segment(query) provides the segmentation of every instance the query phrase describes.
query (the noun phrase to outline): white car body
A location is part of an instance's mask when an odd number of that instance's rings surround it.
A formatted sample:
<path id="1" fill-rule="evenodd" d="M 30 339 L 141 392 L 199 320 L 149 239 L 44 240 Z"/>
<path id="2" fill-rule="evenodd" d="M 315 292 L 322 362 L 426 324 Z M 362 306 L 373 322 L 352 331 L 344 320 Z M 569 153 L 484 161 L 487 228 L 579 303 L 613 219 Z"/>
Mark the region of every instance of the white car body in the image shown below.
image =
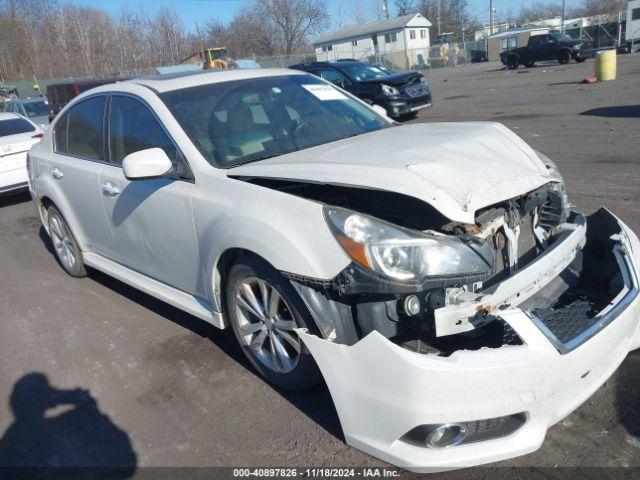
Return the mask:
<path id="1" fill-rule="evenodd" d="M 472 225 L 482 210 L 560 181 L 555 167 L 507 128 L 497 123 L 435 123 L 388 128 L 227 169 L 212 167 L 158 95 L 201 85 L 245 79 L 300 75 L 289 70 L 244 70 L 198 74 L 166 79 L 141 79 L 95 88 L 74 100 L 58 115 L 40 143 L 33 147 L 30 188 L 46 227 L 46 205 L 55 205 L 66 219 L 88 264 L 221 328 L 228 326 L 221 299 L 223 262 L 229 252 L 240 248 L 264 259 L 289 279 L 308 301 L 311 279 L 318 288 L 331 288 L 353 262 L 327 225 L 323 202 L 267 186 L 255 180 L 273 180 L 367 191 L 373 200 L 388 193 L 419 201 L 452 223 Z M 411 351 L 374 330 L 351 342 L 332 315 L 315 316 L 321 336 L 297 330 L 319 367 L 329 388 L 348 444 L 396 465 L 416 471 L 444 470 L 492 462 L 539 449 L 548 428 L 575 409 L 606 381 L 630 351 L 640 346 L 638 283 L 640 244 L 634 233 L 604 209 L 591 218 L 616 232 L 603 240 L 589 238 L 585 217 L 575 213 L 554 229 L 555 241 L 523 268 L 486 290 L 447 289 L 447 303 L 434 311 L 437 337 L 461 335 L 480 327 L 474 315 L 480 312 L 507 325 L 522 342 L 472 350 L 461 347 L 447 356 Z M 129 181 L 119 166 L 55 154 L 53 140 L 56 124 L 70 108 L 87 98 L 109 94 L 131 95 L 146 103 L 188 160 L 195 181 Z M 611 242 L 608 269 L 619 269 L 616 282 L 619 290 L 593 321 L 573 338 L 564 342 L 525 303 L 540 296 L 583 251 L 595 240 Z M 493 432 L 490 420 L 502 418 L 519 423 L 502 435 L 444 448 L 432 448 L 406 440 L 408 432 L 422 425 L 463 424 L 466 433 L 481 424 Z M 490 228 L 471 234 L 486 237 L 502 227 L 518 240 L 519 228 L 507 228 L 506 221 L 496 217 Z"/>
<path id="2" fill-rule="evenodd" d="M 33 131 L 2 136 L 0 136 L 0 193 L 5 193 L 28 188 L 28 176 L 26 162 L 27 158 L 27 154 L 33 145 L 37 143 L 40 139 L 42 132 L 33 122 L 26 118 L 14 113 L 0 113 L 0 126 L 3 121 L 8 121 L 18 119 L 27 123 L 33 127 Z"/>

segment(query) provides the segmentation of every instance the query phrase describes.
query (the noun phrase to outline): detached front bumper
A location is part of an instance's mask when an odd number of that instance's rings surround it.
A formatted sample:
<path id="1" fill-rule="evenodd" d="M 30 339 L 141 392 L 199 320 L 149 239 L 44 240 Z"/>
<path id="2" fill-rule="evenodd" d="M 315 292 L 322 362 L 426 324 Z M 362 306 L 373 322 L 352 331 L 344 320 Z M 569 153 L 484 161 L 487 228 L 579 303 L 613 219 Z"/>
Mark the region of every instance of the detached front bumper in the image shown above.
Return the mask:
<path id="1" fill-rule="evenodd" d="M 374 331 L 352 346 L 336 344 L 301 331 L 299 333 L 320 367 L 336 407 L 347 443 L 381 459 L 410 470 L 422 472 L 444 470 L 493 462 L 535 451 L 543 442 L 547 429 L 570 413 L 592 395 L 611 375 L 631 350 L 640 347 L 638 276 L 640 261 L 640 244 L 635 234 L 619 221 L 621 232 L 614 251 L 622 272 L 624 287 L 597 316 L 596 327 L 576 345 L 563 349 L 558 339 L 528 311 L 514 306 L 502 309 L 498 315 L 522 338 L 522 345 L 457 351 L 448 357 L 417 353 L 400 347 Z M 506 435 L 443 448 L 433 448 L 407 440 L 407 433 L 423 425 L 464 424 L 484 428 L 499 417 L 515 416 L 525 421 Z"/>

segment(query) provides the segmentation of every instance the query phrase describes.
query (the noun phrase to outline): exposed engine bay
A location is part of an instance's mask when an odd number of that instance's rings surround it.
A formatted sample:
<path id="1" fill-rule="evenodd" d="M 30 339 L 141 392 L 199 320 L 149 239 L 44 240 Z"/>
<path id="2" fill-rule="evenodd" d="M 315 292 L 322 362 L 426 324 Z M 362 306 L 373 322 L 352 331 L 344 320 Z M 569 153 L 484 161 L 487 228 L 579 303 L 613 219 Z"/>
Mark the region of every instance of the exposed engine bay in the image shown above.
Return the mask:
<path id="1" fill-rule="evenodd" d="M 314 316 L 324 337 L 350 346 L 374 330 L 401 346 L 421 353 L 447 356 L 458 350 L 470 350 L 522 344 L 520 338 L 500 316 L 500 309 L 521 304 L 540 321 L 587 323 L 622 289 L 622 280 L 610 237 L 620 230 L 601 211 L 591 216 L 585 226 L 585 217 L 571 212 L 562 182 L 551 182 L 526 194 L 483 209 L 476 213 L 474 224 L 451 222 L 426 202 L 397 193 L 346 186 L 260 178 L 241 179 L 301 197 L 368 215 L 407 229 L 460 240 L 478 255 L 486 264 L 486 270 L 469 275 L 436 275 L 420 281 L 396 281 L 379 275 L 355 261 L 330 282 L 290 275 L 290 279 Z M 524 294 L 505 295 L 501 285 L 541 257 L 557 243 L 566 241 L 576 242 L 576 249 L 556 269 L 553 281 L 548 278 L 549 272 L 544 272 L 531 284 L 541 286 Z M 573 329 L 560 325 L 568 331 Z"/>

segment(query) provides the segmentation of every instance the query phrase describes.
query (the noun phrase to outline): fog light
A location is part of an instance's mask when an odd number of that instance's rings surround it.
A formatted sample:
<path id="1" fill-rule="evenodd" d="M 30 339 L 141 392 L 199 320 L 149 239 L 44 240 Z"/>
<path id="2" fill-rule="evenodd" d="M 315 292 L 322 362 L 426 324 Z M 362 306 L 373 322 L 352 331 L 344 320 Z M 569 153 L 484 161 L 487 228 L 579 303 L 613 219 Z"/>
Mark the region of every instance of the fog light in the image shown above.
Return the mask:
<path id="1" fill-rule="evenodd" d="M 398 107 L 393 107 L 393 111 L 394 113 L 398 113 L 400 112 L 400 108 Z"/>
<path id="2" fill-rule="evenodd" d="M 413 316 L 417 316 L 420 312 L 420 302 L 417 296 L 413 295 L 405 297 L 404 305 L 404 309 L 407 314 Z"/>
<path id="3" fill-rule="evenodd" d="M 466 438 L 466 429 L 463 424 L 455 423 L 449 423 L 447 424 L 439 425 L 429 432 L 426 437 L 426 446 L 430 448 L 440 448 L 452 446 L 460 444 Z"/>

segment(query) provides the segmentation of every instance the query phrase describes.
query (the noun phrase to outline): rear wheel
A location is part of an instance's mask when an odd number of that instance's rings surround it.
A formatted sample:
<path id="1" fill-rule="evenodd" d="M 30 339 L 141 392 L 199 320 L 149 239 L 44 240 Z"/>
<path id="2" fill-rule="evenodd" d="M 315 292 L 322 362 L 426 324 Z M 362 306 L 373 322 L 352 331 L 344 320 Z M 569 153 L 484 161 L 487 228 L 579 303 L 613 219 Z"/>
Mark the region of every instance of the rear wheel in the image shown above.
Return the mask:
<path id="1" fill-rule="evenodd" d="M 564 50 L 559 53 L 558 60 L 559 64 L 563 65 L 569 63 L 571 59 L 571 55 L 569 51 L 565 50 Z"/>
<path id="2" fill-rule="evenodd" d="M 509 70 L 513 70 L 517 69 L 520 63 L 518 58 L 514 55 L 512 55 L 507 58 L 507 67 Z"/>
<path id="3" fill-rule="evenodd" d="M 526 68 L 531 68 L 535 66 L 535 62 L 533 61 L 528 61 L 523 63 Z"/>
<path id="4" fill-rule="evenodd" d="M 246 356 L 258 372 L 269 382 L 288 390 L 301 391 L 313 388 L 322 377 L 310 353 L 294 329 L 305 328 L 314 334 L 318 333 L 314 323 L 304 304 L 289 282 L 267 263 L 255 257 L 245 257 L 230 268 L 226 284 L 226 307 L 228 318 L 237 340 Z"/>
<path id="5" fill-rule="evenodd" d="M 70 275 L 76 277 L 82 277 L 86 276 L 86 271 L 84 266 L 82 253 L 66 221 L 56 207 L 50 206 L 47 211 L 47 218 L 49 233 L 53 244 L 55 256 L 62 267 Z"/>

